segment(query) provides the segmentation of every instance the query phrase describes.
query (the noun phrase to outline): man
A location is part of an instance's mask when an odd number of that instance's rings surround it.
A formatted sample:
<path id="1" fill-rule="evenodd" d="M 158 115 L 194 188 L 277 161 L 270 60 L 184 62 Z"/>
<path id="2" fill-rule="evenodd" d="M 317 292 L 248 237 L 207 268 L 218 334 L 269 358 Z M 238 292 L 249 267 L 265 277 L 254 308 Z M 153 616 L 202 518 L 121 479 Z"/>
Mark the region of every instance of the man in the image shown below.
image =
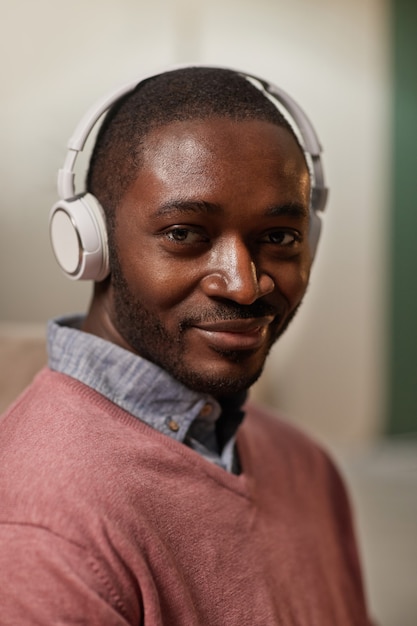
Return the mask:
<path id="1" fill-rule="evenodd" d="M 145 80 L 113 104 L 100 130 L 92 156 L 87 179 L 88 198 L 98 224 L 103 208 L 108 239 L 108 274 L 104 240 L 103 266 L 96 274 L 94 294 L 87 316 L 52 322 L 49 333 L 49 365 L 2 419 L 0 430 L 2 472 L 0 481 L 1 523 L 0 586 L 3 624 L 176 625 L 368 625 L 348 502 L 338 474 L 324 453 L 293 427 L 245 403 L 247 391 L 260 374 L 269 350 L 295 315 L 307 287 L 313 255 L 312 183 L 305 152 L 292 128 L 262 88 L 237 72 L 213 68 L 184 68 Z M 60 253 L 61 228 L 73 227 L 79 198 L 54 208 L 52 234 L 57 258 L 70 275 L 77 277 L 79 258 L 86 250 L 81 236 L 72 237 L 82 253 Z"/>

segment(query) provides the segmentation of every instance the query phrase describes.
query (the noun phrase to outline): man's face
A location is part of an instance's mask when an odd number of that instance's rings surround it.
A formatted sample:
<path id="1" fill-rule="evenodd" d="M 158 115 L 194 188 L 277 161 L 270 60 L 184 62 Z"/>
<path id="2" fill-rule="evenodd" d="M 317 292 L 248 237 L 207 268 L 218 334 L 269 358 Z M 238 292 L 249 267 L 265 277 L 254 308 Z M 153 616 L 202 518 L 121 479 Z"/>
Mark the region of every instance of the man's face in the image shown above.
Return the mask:
<path id="1" fill-rule="evenodd" d="M 151 132 L 145 140 L 142 163 L 137 177 L 118 208 L 114 239 L 115 250 L 109 295 L 111 321 L 121 336 L 122 345 L 162 367 L 190 388 L 220 396 L 248 388 L 259 376 L 271 346 L 287 326 L 301 301 L 307 285 L 311 262 L 308 244 L 310 181 L 303 154 L 288 130 L 263 121 L 235 121 L 225 118 L 170 123 Z"/>

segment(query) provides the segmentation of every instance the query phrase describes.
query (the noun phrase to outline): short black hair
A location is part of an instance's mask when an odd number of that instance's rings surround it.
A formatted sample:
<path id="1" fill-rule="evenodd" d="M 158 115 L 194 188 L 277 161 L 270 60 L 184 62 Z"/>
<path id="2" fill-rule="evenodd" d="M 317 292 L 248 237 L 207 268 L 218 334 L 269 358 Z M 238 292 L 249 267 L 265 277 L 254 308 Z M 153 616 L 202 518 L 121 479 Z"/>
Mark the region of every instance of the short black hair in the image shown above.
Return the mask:
<path id="1" fill-rule="evenodd" d="M 295 136 L 288 122 L 269 98 L 242 74 L 228 69 L 204 67 L 189 67 L 163 73 L 139 83 L 137 87 L 117 101 L 109 110 L 99 130 L 90 161 L 86 185 L 87 191 L 95 196 L 103 207 L 109 227 L 114 225 L 115 211 L 128 187 L 135 178 L 140 167 L 143 142 L 150 131 L 172 122 L 220 117 L 225 117 L 238 121 L 257 119 L 270 122 L 281 127 L 285 127 Z"/>

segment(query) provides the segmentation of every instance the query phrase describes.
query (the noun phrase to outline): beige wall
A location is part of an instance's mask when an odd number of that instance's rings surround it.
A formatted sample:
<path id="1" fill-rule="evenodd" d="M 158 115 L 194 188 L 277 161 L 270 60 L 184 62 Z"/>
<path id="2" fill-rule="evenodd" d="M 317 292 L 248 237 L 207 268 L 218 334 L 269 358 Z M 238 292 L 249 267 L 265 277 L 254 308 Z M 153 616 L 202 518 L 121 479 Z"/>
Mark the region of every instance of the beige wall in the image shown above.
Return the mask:
<path id="1" fill-rule="evenodd" d="M 91 286 L 71 283 L 62 278 L 51 257 L 46 227 L 49 208 L 55 200 L 55 175 L 63 159 L 66 140 L 85 109 L 105 91 L 148 70 L 174 62 L 192 61 L 225 64 L 253 71 L 280 84 L 304 105 L 317 128 L 325 148 L 325 160 L 331 192 L 324 233 L 305 305 L 286 336 L 275 348 L 258 391 L 271 403 L 282 407 L 289 415 L 326 440 L 348 443 L 373 437 L 382 427 L 384 401 L 386 230 L 389 183 L 387 179 L 388 130 L 388 66 L 387 11 L 384 0 L 291 0 L 212 0 L 207 5 L 194 0 L 161 1 L 119 0 L 37 0 L 3 1 L 0 39 L 2 84 L 1 149 L 2 195 L 0 210 L 0 320 L 41 323 L 54 314 L 85 309 Z"/>

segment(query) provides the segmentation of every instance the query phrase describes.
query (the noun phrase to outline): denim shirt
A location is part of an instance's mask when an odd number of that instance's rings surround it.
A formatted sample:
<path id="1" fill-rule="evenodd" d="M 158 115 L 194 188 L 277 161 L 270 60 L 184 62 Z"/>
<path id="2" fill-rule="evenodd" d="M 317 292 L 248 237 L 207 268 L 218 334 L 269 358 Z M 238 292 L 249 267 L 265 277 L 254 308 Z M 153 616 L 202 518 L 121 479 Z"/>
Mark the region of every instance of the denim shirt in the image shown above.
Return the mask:
<path id="1" fill-rule="evenodd" d="M 101 338 L 80 330 L 83 318 L 79 315 L 50 321 L 48 325 L 48 364 L 51 369 L 70 376 L 85 384 L 148 425 L 190 447 L 203 456 L 228 471 L 237 473 L 237 461 L 235 451 L 235 433 L 244 415 L 240 408 L 245 398 L 245 394 L 238 396 L 235 402 L 229 407 L 230 419 L 227 425 L 227 439 L 220 451 L 215 426 L 223 409 L 211 395 L 193 391 L 182 384 L 158 366 L 135 354 Z M 229 419 L 225 414 L 224 421 Z"/>

